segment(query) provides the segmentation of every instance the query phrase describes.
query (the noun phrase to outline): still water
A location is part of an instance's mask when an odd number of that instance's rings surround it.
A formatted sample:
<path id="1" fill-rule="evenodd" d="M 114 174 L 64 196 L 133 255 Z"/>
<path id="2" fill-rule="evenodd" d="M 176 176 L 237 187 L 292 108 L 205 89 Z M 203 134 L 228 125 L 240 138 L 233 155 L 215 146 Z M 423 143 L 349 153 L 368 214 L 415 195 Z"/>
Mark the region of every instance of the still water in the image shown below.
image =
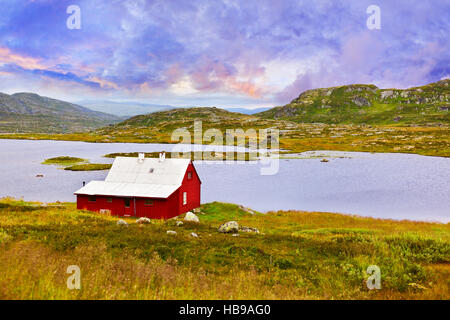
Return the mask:
<path id="1" fill-rule="evenodd" d="M 264 212 L 274 210 L 298 210 L 348 213 L 381 218 L 450 222 L 450 158 L 431 157 L 408 154 L 381 154 L 320 151 L 321 156 L 327 156 L 330 162 L 321 162 L 319 158 L 311 158 L 309 154 L 304 154 L 302 159 L 279 159 L 277 174 L 261 176 L 261 168 L 265 165 L 258 162 L 225 164 L 221 162 L 195 162 L 196 167 L 202 181 L 202 203 L 217 201 L 236 203 Z M 75 201 L 74 191 L 81 187 L 83 181 L 102 180 L 106 177 L 108 171 L 84 172 L 64 171 L 56 166 L 42 165 L 44 159 L 60 156 L 72 156 L 88 159 L 93 163 L 111 163 L 112 159 L 103 158 L 103 155 L 116 152 L 151 152 L 164 150 L 170 152 L 175 145 L 118 143 L 94 143 L 38 140 L 0 140 L 0 197 L 9 196 L 44 202 L 65 201 Z M 37 174 L 43 174 L 44 178 L 36 178 Z"/>

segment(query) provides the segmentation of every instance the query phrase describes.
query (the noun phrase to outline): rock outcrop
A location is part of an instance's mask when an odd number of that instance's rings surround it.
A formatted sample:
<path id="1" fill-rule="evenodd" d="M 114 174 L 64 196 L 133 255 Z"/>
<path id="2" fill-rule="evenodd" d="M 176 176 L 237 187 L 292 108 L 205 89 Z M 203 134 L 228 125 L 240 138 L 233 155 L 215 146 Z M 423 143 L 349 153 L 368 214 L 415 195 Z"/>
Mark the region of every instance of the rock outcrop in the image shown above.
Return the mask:
<path id="1" fill-rule="evenodd" d="M 235 221 L 230 221 L 221 225 L 218 230 L 221 233 L 237 233 L 239 230 L 239 224 Z"/>
<path id="2" fill-rule="evenodd" d="M 184 219 L 185 221 L 196 222 L 200 222 L 199 218 L 193 213 L 191 212 L 187 212 Z"/>

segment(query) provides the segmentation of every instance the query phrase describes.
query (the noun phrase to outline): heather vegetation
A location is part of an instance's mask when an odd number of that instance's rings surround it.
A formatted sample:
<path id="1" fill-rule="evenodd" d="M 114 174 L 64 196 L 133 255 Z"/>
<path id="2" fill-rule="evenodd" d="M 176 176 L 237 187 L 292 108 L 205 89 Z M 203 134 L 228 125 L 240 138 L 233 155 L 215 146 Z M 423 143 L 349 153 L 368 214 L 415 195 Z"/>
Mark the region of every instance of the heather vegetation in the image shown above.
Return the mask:
<path id="1" fill-rule="evenodd" d="M 0 299 L 304 299 L 449 299 L 450 224 L 385 220 L 329 213 L 282 211 L 263 214 L 234 205 L 214 202 L 201 206 L 200 223 L 185 222 L 180 226 L 178 222 L 181 218 L 141 225 L 131 218 L 127 219 L 128 226 L 117 225 L 118 218 L 100 214 L 76 210 L 73 203 L 61 203 L 45 205 L 4 198 L 0 203 Z M 236 221 L 242 226 L 259 229 L 260 233 L 239 232 L 239 236 L 217 232 L 219 225 L 230 220 Z M 365 284 L 367 277 L 366 270 L 369 265 L 378 265 L 381 270 L 381 290 L 368 290 Z M 81 269 L 81 290 L 68 290 L 66 285 L 67 276 L 66 269 L 69 265 L 78 265 Z M 171 229 L 177 234 L 166 234 Z M 191 236 L 194 231 L 199 238 Z"/>

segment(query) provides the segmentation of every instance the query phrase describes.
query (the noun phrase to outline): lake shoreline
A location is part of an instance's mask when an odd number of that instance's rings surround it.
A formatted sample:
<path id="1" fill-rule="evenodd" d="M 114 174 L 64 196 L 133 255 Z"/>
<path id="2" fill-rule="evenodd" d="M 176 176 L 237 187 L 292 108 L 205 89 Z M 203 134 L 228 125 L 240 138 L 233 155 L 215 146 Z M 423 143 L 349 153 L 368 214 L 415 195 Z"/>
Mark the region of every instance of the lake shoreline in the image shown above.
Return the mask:
<path id="1" fill-rule="evenodd" d="M 450 204 L 447 196 L 450 192 L 447 174 L 450 170 L 449 158 L 412 154 L 351 152 L 317 150 L 298 154 L 298 159 L 282 159 L 272 159 L 277 167 L 273 175 L 263 176 L 260 171 L 268 166 L 261 161 L 194 161 L 202 181 L 202 204 L 216 201 L 241 204 L 263 212 L 282 210 L 298 210 L 312 212 L 332 212 L 356 215 L 400 220 L 448 222 Z M 3 160 L 0 164 L 0 168 L 4 173 L 4 184 L 0 185 L 0 196 L 8 196 L 46 202 L 74 202 L 76 197 L 72 194 L 82 186 L 83 181 L 104 180 L 108 171 L 75 171 L 63 170 L 58 166 L 41 165 L 46 159 L 62 156 L 69 156 L 85 159 L 94 164 L 111 164 L 114 159 L 103 157 L 107 154 L 116 153 L 147 152 L 151 154 L 162 151 L 171 152 L 167 144 L 141 144 L 125 143 L 95 144 L 83 142 L 44 140 L 31 141 L 3 139 L 0 143 L 1 152 Z M 208 151 L 220 149 L 225 147 L 205 145 L 200 147 Z M 199 145 L 184 145 L 188 147 L 199 148 Z M 224 150 L 235 149 L 231 145 Z"/>
<path id="2" fill-rule="evenodd" d="M 282 132 L 279 138 L 279 149 L 287 153 L 296 153 L 317 150 L 328 150 L 337 151 L 414 154 L 450 158 L 450 142 L 448 138 L 450 132 L 450 128 L 446 126 L 441 127 L 417 126 L 374 125 L 374 126 L 356 125 L 296 124 L 295 128 L 291 128 Z M 151 143 L 172 145 L 180 143 L 171 140 L 171 132 L 160 132 L 148 136 L 140 135 L 133 131 L 129 136 L 117 131 L 109 134 L 96 132 L 53 134 L 39 133 L 0 133 L 0 139 L 27 140 L 76 141 L 81 141 L 89 143 L 127 143 L 146 144 Z"/>

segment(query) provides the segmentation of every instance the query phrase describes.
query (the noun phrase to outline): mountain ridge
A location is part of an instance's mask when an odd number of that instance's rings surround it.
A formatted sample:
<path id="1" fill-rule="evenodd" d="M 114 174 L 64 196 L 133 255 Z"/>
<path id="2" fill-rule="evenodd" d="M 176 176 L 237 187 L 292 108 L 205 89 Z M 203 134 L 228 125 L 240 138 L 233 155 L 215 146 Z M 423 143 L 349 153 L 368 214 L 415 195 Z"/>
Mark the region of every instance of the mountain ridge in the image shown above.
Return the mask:
<path id="1" fill-rule="evenodd" d="M 450 123 L 450 119 L 448 114 L 450 93 L 449 78 L 422 86 L 405 89 L 381 89 L 374 85 L 356 84 L 307 90 L 303 92 L 289 103 L 254 115 L 262 118 L 290 120 L 298 123 L 359 124 L 365 123 L 370 124 L 437 124 Z"/>
<path id="2" fill-rule="evenodd" d="M 68 102 L 39 95 L 35 93 L 24 92 L 20 92 L 9 95 L 4 93 L 0 93 L 0 132 L 34 132 L 57 133 L 94 130 L 112 123 L 119 122 L 123 118 L 109 114 L 92 110 L 82 106 Z"/>

